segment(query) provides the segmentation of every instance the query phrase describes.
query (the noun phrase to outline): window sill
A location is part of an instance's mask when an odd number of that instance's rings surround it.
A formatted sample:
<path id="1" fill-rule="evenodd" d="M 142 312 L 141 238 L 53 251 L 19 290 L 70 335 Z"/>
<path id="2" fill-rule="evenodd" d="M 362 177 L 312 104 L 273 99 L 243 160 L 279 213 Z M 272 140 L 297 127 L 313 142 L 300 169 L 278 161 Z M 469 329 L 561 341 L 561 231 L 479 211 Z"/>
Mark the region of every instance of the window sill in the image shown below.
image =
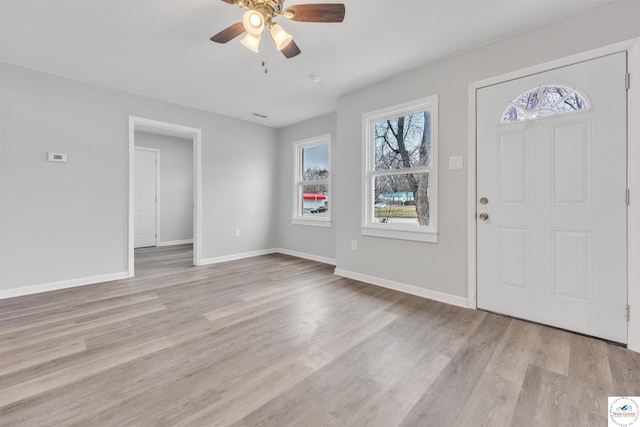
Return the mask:
<path id="1" fill-rule="evenodd" d="M 361 234 L 367 236 L 415 241 L 431 243 L 438 243 L 438 232 L 426 231 L 402 228 L 394 228 L 374 226 L 361 226 Z"/>
<path id="2" fill-rule="evenodd" d="M 331 228 L 331 218 L 319 218 L 315 219 L 305 218 L 292 218 L 292 225 L 300 225 L 320 227 Z"/>

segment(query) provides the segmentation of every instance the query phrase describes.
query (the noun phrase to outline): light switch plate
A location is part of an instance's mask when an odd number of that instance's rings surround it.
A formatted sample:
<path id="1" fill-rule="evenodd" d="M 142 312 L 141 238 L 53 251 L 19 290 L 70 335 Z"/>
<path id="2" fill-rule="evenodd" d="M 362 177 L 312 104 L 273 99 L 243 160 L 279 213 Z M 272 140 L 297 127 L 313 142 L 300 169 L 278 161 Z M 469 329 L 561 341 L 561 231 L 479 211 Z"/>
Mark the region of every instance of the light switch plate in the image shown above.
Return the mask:
<path id="1" fill-rule="evenodd" d="M 66 162 L 68 161 L 67 157 L 67 153 L 61 153 L 49 152 L 48 151 L 47 156 L 48 161 L 53 162 Z"/>
<path id="2" fill-rule="evenodd" d="M 463 157 L 461 156 L 451 156 L 453 157 L 449 157 L 449 169 L 452 170 L 459 169 L 463 169 Z"/>

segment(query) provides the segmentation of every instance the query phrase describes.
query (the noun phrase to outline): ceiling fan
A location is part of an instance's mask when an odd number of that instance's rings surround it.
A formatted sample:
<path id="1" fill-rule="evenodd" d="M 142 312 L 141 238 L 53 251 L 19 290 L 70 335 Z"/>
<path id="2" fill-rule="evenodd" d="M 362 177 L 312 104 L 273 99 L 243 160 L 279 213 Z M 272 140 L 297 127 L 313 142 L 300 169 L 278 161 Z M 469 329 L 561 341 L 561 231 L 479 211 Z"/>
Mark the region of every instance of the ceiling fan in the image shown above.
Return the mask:
<path id="1" fill-rule="evenodd" d="M 242 21 L 231 25 L 213 36 L 210 40 L 224 44 L 242 34 L 247 33 L 241 42 L 247 48 L 258 53 L 260 40 L 266 25 L 277 49 L 283 53 L 285 57 L 290 58 L 294 57 L 301 53 L 292 36 L 279 25 L 273 22 L 273 18 L 280 17 L 301 22 L 321 22 L 326 23 L 343 21 L 345 13 L 345 4 L 302 4 L 284 8 L 283 4 L 285 0 L 221 0 L 246 10 Z"/>

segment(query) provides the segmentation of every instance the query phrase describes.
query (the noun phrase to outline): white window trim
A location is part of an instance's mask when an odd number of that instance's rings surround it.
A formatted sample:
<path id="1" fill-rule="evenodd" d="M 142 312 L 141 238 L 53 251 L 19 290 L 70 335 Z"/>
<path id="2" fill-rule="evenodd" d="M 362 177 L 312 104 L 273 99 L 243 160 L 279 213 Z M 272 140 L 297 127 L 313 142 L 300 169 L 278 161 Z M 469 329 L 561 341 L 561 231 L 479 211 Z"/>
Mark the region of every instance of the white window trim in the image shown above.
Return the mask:
<path id="1" fill-rule="evenodd" d="M 437 243 L 438 237 L 438 95 L 427 97 L 363 114 L 363 139 L 362 190 L 361 234 L 368 236 Z M 407 226 L 388 224 L 376 224 L 369 221 L 373 213 L 373 180 L 375 175 L 386 174 L 378 172 L 374 174 L 373 144 L 372 133 L 373 123 L 382 119 L 421 112 L 429 109 L 431 114 L 431 166 L 411 168 L 415 172 L 430 170 L 430 189 L 431 199 L 430 227 Z"/>
<path id="2" fill-rule="evenodd" d="M 292 206 L 292 215 L 291 222 L 295 225 L 302 225 L 322 227 L 331 227 L 331 222 L 333 207 L 333 200 L 331 183 L 332 179 L 331 152 L 331 134 L 326 134 L 298 141 L 293 144 L 293 156 L 294 160 L 293 181 Z M 302 179 L 302 175 L 301 153 L 304 148 L 323 144 L 328 144 L 328 158 L 329 178 L 326 182 L 328 187 L 329 201 L 331 205 L 328 212 L 328 216 L 313 218 L 302 216 L 298 210 L 298 186 Z"/>

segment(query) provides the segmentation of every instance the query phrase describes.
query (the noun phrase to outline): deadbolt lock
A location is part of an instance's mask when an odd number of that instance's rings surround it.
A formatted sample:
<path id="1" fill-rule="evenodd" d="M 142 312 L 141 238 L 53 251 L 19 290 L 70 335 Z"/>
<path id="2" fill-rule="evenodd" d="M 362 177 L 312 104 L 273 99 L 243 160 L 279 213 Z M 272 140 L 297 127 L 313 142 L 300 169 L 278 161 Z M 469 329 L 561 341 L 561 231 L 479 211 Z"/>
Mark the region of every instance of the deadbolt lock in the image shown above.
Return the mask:
<path id="1" fill-rule="evenodd" d="M 489 198 L 483 197 L 479 200 L 480 204 L 484 205 L 488 204 L 489 200 L 487 199 Z"/>

